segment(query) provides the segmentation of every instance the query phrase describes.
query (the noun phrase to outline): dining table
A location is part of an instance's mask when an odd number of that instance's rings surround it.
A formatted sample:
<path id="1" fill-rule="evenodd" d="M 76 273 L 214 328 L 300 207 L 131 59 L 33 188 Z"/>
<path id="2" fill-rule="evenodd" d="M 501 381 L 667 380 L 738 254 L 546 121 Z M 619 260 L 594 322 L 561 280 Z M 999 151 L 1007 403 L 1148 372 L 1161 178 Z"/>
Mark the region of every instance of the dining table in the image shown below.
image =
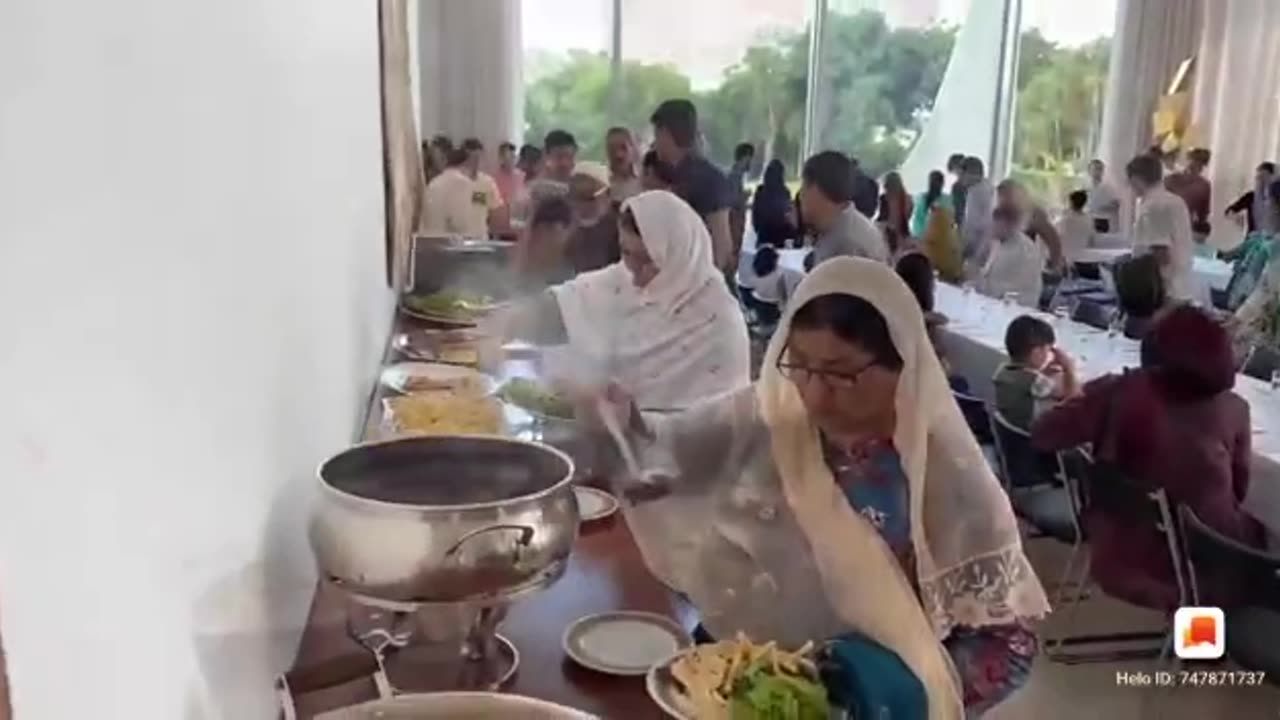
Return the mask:
<path id="1" fill-rule="evenodd" d="M 517 671 L 502 691 L 558 703 L 603 718 L 661 719 L 667 716 L 647 695 L 644 676 L 613 676 L 582 667 L 569 658 L 563 648 L 564 634 L 571 624 L 582 618 L 612 611 L 638 611 L 662 615 L 691 633 L 699 620 L 693 606 L 650 573 L 621 510 L 605 518 L 582 524 L 564 574 L 550 586 L 515 598 L 497 632 L 512 642 L 519 656 Z M 348 633 L 348 614 L 353 604 L 343 592 L 322 578 L 317 587 L 293 668 L 301 672 L 337 658 L 354 657 L 366 652 Z M 337 709 L 376 699 L 379 693 L 371 676 L 293 697 L 299 718 L 310 719 Z M 513 377 L 538 377 L 543 371 L 539 352 L 503 359 L 498 367 L 488 368 L 500 382 Z M 381 400 L 391 392 L 380 384 L 371 397 L 364 435 L 372 440 L 385 436 Z M 393 333 L 410 332 L 431 326 L 401 314 Z M 607 489 L 607 483 L 595 475 L 574 481 Z M 388 345 L 387 364 L 403 359 Z M 412 671 L 409 659 L 404 664 Z"/>

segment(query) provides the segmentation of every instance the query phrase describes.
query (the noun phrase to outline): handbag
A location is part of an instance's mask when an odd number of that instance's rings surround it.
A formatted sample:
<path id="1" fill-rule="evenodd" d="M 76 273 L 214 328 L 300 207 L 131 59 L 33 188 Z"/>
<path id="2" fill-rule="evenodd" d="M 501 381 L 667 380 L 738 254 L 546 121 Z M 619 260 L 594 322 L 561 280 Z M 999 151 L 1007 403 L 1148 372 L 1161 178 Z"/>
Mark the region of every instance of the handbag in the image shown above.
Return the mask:
<path id="1" fill-rule="evenodd" d="M 854 720 L 925 720 L 928 715 L 928 697 L 924 685 L 896 653 L 862 634 L 854 632 L 843 635 L 828 643 L 820 670 L 823 682 L 833 703 L 846 711 L 845 717 Z"/>

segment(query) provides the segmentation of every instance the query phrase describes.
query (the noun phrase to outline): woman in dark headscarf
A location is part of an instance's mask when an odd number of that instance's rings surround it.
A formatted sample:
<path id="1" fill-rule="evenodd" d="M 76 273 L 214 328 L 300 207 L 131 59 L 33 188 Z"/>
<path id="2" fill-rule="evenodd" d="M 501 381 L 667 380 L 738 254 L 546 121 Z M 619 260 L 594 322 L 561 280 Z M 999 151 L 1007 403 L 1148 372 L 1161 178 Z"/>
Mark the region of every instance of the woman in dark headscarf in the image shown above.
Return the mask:
<path id="1" fill-rule="evenodd" d="M 1240 507 L 1249 485 L 1251 431 L 1249 405 L 1232 391 L 1235 375 L 1234 358 L 1227 331 L 1200 310 L 1186 305 L 1167 310 L 1143 340 L 1141 369 L 1118 376 L 1109 375 L 1087 383 L 1081 395 L 1039 416 L 1032 428 L 1033 442 L 1044 451 L 1060 451 L 1092 443 L 1095 455 L 1145 486 L 1164 489 L 1171 503 L 1186 506 L 1216 531 L 1248 545 L 1262 546 L 1262 527 Z M 1096 507 L 1084 518 L 1091 548 L 1093 578 L 1109 594 L 1145 607 L 1169 611 L 1180 603 L 1165 538 L 1150 525 Z M 1200 588 L 1212 600 L 1222 597 L 1223 587 Z"/>
<path id="2" fill-rule="evenodd" d="M 798 235 L 791 198 L 785 183 L 785 167 L 780 160 L 774 159 L 767 164 L 762 183 L 755 192 L 751 210 L 753 227 L 756 233 L 757 245 L 771 245 L 781 248 Z"/>

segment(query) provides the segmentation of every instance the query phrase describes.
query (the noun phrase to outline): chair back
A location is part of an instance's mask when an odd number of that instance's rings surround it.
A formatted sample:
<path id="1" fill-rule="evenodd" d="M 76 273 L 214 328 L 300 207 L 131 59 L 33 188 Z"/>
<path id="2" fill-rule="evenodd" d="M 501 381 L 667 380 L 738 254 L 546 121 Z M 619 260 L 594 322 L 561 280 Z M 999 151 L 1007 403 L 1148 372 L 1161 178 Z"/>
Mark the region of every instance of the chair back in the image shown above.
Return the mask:
<path id="1" fill-rule="evenodd" d="M 1152 489 L 1142 486 L 1121 471 L 1114 464 L 1096 459 L 1081 481 L 1080 500 L 1082 515 L 1095 510 L 1123 519 L 1133 527 L 1151 527 L 1163 537 L 1176 580 L 1180 603 L 1185 606 L 1190 601 L 1191 595 L 1181 533 L 1174 509 L 1164 489 Z"/>
<path id="2" fill-rule="evenodd" d="M 1113 318 L 1114 310 L 1094 301 L 1086 299 L 1080 299 L 1072 314 L 1072 319 L 1076 321 L 1095 328 L 1105 330 L 1109 328 Z"/>
<path id="3" fill-rule="evenodd" d="M 1060 458 L 1055 453 L 1044 453 L 1034 448 L 1029 433 L 1011 424 L 999 411 L 991 412 L 993 430 L 998 457 L 1007 490 L 1059 484 L 1065 475 Z"/>
<path id="4" fill-rule="evenodd" d="M 1073 267 L 1074 275 L 1079 278 L 1098 281 L 1102 280 L 1099 264 L 1094 262 L 1074 262 Z"/>
<path id="5" fill-rule="evenodd" d="M 1276 370 L 1280 369 L 1280 352 L 1267 345 L 1256 345 L 1250 352 L 1242 370 L 1244 374 L 1257 379 L 1269 382 Z"/>
<path id="6" fill-rule="evenodd" d="M 991 422 L 986 404 L 982 399 L 953 390 L 953 395 L 969 427 L 980 445 L 993 445 L 994 441 Z"/>
<path id="7" fill-rule="evenodd" d="M 1280 557 L 1246 545 L 1223 535 L 1206 524 L 1188 507 L 1181 505 L 1178 509 L 1184 545 L 1188 562 L 1191 599 L 1196 605 L 1214 600 L 1204 597 L 1203 586 L 1206 578 L 1225 580 L 1246 589 L 1251 603 L 1280 611 Z"/>

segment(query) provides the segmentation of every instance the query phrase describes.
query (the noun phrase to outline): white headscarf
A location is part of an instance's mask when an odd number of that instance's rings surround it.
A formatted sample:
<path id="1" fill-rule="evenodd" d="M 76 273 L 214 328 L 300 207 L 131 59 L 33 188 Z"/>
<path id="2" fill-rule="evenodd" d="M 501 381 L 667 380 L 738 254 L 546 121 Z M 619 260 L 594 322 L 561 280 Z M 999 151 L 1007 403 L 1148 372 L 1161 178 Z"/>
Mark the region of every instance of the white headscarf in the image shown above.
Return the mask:
<path id="1" fill-rule="evenodd" d="M 682 200 L 667 191 L 656 190 L 635 195 L 624 204 L 622 212 L 632 212 L 646 248 L 659 272 L 644 288 L 636 288 L 630 271 L 620 262 L 552 288 L 573 350 L 592 358 L 607 375 L 628 389 L 642 408 L 681 409 L 700 399 L 743 386 L 750 382 L 748 341 L 743 316 L 712 260 L 711 238 L 701 218 Z"/>
<path id="2" fill-rule="evenodd" d="M 1044 615 L 1049 610 L 1046 597 L 1021 548 L 1018 527 L 1007 498 L 988 465 L 953 398 L 939 362 L 927 336 L 920 308 L 903 282 L 884 264 L 853 258 L 836 258 L 818 266 L 800 285 L 767 352 L 757 390 L 760 412 L 768 428 L 772 453 L 786 500 L 807 540 L 831 606 L 842 620 L 897 653 L 922 681 L 928 691 L 931 720 L 963 718 L 962 692 L 945 649 L 939 642 L 956 624 L 977 627 Z M 845 499 L 823 457 L 817 426 L 813 424 L 794 384 L 782 377 L 775 367 L 787 344 L 793 313 L 815 297 L 835 293 L 855 295 L 872 304 L 884 317 L 903 364 L 895 396 L 897 418 L 893 441 L 909 484 L 910 523 L 920 601 L 893 554 L 874 529 Z"/>

